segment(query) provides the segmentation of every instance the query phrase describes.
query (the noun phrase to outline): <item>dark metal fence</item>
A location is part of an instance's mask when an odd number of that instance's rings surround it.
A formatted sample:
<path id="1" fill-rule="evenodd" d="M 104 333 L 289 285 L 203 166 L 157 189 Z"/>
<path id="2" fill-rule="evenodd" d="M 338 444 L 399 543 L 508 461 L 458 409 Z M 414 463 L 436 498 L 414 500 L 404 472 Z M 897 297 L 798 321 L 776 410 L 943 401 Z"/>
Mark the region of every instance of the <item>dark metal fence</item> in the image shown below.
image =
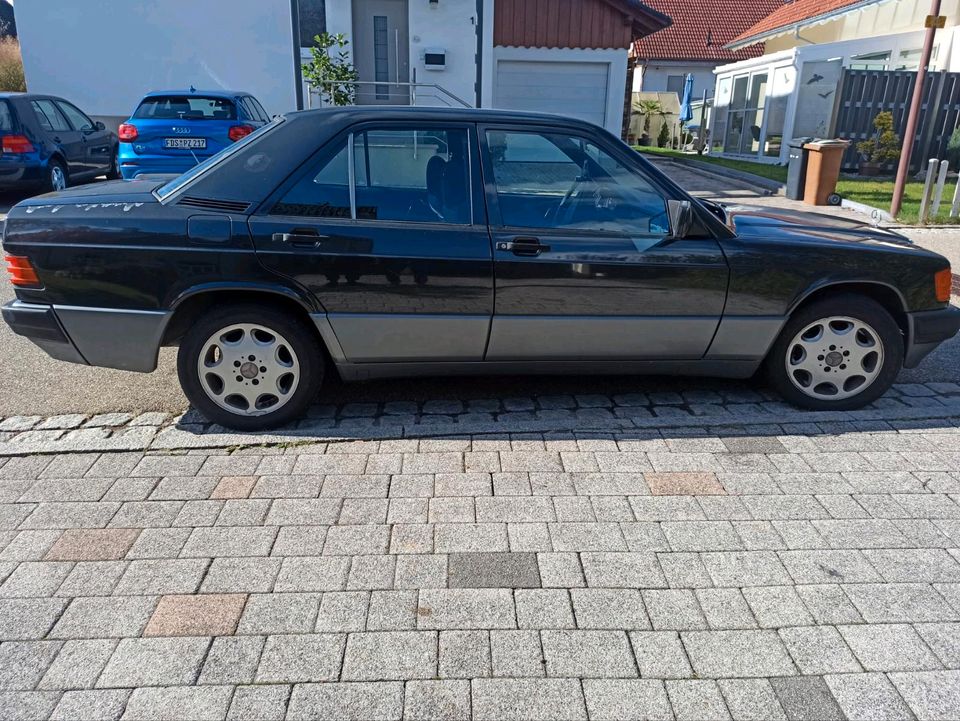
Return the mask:
<path id="1" fill-rule="evenodd" d="M 908 71 L 882 71 L 845 69 L 842 77 L 832 136 L 853 140 L 843 159 L 843 171 L 856 172 L 859 164 L 859 156 L 855 148 L 856 142 L 872 137 L 874 132 L 873 120 L 878 112 L 891 111 L 895 129 L 901 136 L 906 124 L 906 116 L 913 93 L 917 73 Z M 960 73 L 929 72 L 925 78 L 918 128 L 911 157 L 911 172 L 917 172 L 925 167 L 929 158 L 943 159 L 950 136 L 960 121 Z M 890 165 L 891 174 L 896 166 Z"/>

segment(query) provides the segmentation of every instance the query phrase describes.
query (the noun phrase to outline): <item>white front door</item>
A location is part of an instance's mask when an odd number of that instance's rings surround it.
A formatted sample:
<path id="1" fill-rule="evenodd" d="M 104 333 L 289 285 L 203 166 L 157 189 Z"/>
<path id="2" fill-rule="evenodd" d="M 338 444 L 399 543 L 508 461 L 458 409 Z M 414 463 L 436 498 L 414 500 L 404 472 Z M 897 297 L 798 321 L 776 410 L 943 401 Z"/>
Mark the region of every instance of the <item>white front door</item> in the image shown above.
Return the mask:
<path id="1" fill-rule="evenodd" d="M 356 104 L 390 104 L 409 105 L 409 88 L 406 84 L 409 78 L 408 0 L 353 0 L 353 64 L 358 72 L 361 83 L 358 87 Z"/>

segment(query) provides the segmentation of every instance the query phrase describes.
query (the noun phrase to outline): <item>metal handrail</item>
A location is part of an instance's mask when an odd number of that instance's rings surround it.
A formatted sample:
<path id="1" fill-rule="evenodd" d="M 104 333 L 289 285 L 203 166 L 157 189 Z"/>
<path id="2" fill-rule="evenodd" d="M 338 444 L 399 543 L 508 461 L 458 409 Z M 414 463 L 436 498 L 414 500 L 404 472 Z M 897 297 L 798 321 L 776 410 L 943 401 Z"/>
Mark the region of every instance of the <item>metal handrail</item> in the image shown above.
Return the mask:
<path id="1" fill-rule="evenodd" d="M 416 89 L 421 88 L 432 89 L 456 102 L 460 107 L 469 108 L 474 107 L 440 85 L 431 83 L 410 82 L 346 81 L 322 81 L 320 85 L 339 86 L 347 85 L 360 86 L 387 86 L 404 87 L 410 90 L 411 105 L 415 104 L 416 96 Z"/>

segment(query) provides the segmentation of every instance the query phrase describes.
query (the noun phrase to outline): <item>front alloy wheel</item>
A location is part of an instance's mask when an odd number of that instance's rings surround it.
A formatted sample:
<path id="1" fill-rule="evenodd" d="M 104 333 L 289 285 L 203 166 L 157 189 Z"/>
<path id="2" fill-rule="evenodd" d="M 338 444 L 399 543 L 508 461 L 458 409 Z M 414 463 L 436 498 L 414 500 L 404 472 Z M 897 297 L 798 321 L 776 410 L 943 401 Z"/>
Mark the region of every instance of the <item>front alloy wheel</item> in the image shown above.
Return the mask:
<path id="1" fill-rule="evenodd" d="M 215 307 L 195 321 L 183 337 L 178 354 L 178 375 L 186 396 L 197 410 L 211 421 L 236 430 L 262 430 L 283 425 L 303 415 L 318 393 L 324 374 L 324 356 L 315 330 L 295 313 L 261 306 L 239 304 Z"/>
<path id="2" fill-rule="evenodd" d="M 843 316 L 833 316 L 815 321 L 796 334 L 790 343 L 785 361 L 788 378 L 798 390 L 812 398 L 823 400 L 838 400 L 852 397 L 865 390 L 876 380 L 883 363 L 883 346 L 876 331 L 866 322 Z"/>
<path id="3" fill-rule="evenodd" d="M 796 311 L 788 320 L 767 356 L 766 369 L 770 382 L 785 399 L 797 406 L 813 410 L 850 410 L 860 408 L 879 398 L 892 384 L 903 364 L 904 342 L 901 330 L 891 313 L 873 299 L 856 294 L 844 293 L 812 302 Z"/>

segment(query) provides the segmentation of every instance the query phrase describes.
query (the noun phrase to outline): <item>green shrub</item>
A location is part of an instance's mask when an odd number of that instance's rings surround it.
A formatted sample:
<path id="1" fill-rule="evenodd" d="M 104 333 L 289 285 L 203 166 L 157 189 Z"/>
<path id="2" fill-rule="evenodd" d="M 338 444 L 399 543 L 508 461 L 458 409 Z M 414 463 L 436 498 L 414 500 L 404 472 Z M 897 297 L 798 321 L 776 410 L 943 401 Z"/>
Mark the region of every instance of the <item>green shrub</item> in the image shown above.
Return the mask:
<path id="1" fill-rule="evenodd" d="M 19 45 L 16 39 L 8 37 L 0 40 L 0 91 L 26 92 L 26 88 L 23 68 Z"/>
<path id="2" fill-rule="evenodd" d="M 948 143 L 946 150 L 946 158 L 949 162 L 949 166 L 954 170 L 960 169 L 960 125 L 953 131 Z"/>
<path id="3" fill-rule="evenodd" d="M 857 143 L 857 150 L 866 162 L 873 163 L 884 163 L 898 160 L 901 153 L 901 142 L 899 136 L 893 131 L 893 117 L 890 111 L 882 111 L 875 116 L 873 123 L 875 130 L 873 137 Z"/>
<path id="4" fill-rule="evenodd" d="M 657 137 L 657 143 L 658 147 L 666 147 L 666 146 L 670 140 L 670 131 L 667 123 L 662 123 Z"/>

